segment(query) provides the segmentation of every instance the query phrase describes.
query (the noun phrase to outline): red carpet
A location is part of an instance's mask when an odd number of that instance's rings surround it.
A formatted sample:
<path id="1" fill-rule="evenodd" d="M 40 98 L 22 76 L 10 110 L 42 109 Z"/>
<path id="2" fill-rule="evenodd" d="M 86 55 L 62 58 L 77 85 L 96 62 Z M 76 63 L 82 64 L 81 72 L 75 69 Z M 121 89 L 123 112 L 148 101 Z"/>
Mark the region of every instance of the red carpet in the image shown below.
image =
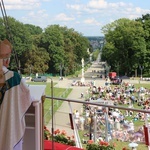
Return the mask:
<path id="1" fill-rule="evenodd" d="M 68 145 L 67 145 L 60 143 L 54 142 L 54 150 L 83 150 L 83 149 Z M 44 150 L 52 150 L 52 141 L 46 140 L 44 142 Z"/>

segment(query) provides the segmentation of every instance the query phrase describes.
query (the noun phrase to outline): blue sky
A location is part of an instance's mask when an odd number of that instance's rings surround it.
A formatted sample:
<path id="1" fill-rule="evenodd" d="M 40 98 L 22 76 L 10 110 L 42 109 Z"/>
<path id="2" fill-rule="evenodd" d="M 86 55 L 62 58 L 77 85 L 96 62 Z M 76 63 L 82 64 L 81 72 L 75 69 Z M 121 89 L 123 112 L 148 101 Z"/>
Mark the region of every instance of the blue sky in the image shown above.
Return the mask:
<path id="1" fill-rule="evenodd" d="M 4 2 L 7 15 L 13 17 L 20 22 L 27 23 L 39 26 L 44 29 L 49 25 L 58 24 L 61 26 L 67 26 L 68 28 L 72 28 L 76 31 L 83 34 L 85 36 L 102 36 L 101 28 L 105 25 L 114 21 L 120 18 L 124 18 L 135 19 L 150 12 L 150 0 L 95 0 L 3 0 Z M 0 16 L 2 16 L 1 12 Z"/>

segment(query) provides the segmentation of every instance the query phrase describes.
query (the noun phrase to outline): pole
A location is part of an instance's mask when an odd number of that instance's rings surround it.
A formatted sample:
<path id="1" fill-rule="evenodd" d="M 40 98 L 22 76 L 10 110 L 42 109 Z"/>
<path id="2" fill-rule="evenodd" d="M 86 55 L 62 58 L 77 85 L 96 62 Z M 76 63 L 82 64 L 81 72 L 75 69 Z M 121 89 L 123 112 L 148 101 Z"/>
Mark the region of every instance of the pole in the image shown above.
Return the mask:
<path id="1" fill-rule="evenodd" d="M 106 125 L 105 132 L 105 139 L 107 143 L 108 141 L 108 107 L 105 107 L 105 113 L 104 111 L 105 117 L 105 121 Z"/>
<path id="2" fill-rule="evenodd" d="M 62 77 L 62 64 L 60 64 L 60 80 Z"/>
<path id="3" fill-rule="evenodd" d="M 148 150 L 150 150 L 150 141 L 149 136 L 150 136 L 149 132 L 148 119 L 147 121 L 148 117 L 147 119 L 147 113 L 144 113 L 145 119 L 145 127 L 147 127 L 148 131 L 147 129 L 148 134 L 147 132 L 148 138 L 147 136 L 148 140 Z"/>
<path id="4" fill-rule="evenodd" d="M 139 66 L 139 67 L 141 71 L 141 81 L 142 79 L 142 72 L 143 74 L 142 70 L 144 69 L 144 66 Z"/>
<path id="5" fill-rule="evenodd" d="M 51 78 L 51 98 L 52 96 L 51 103 L 51 107 L 52 121 L 52 126 L 51 130 L 52 134 L 52 150 L 54 150 L 54 119 L 53 115 L 54 111 L 53 100 L 53 80 Z"/>
<path id="6" fill-rule="evenodd" d="M 90 114 L 90 124 L 89 122 L 90 129 L 89 127 L 90 131 L 89 130 L 90 133 L 89 140 L 92 140 L 92 130 L 93 118 L 91 111 Z"/>
<path id="7" fill-rule="evenodd" d="M 96 142 L 97 138 L 97 115 L 95 110 L 94 121 L 94 142 Z"/>

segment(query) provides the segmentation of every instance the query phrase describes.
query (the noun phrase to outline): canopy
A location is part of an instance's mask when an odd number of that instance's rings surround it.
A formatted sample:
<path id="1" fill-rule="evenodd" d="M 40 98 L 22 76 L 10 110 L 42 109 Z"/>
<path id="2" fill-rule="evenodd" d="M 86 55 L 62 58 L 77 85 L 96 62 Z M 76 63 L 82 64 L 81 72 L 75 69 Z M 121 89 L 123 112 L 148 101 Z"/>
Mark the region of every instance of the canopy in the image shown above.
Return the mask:
<path id="1" fill-rule="evenodd" d="M 129 143 L 129 147 L 132 147 L 133 148 L 138 146 L 138 144 L 136 143 L 131 142 L 133 143 Z"/>
<path id="2" fill-rule="evenodd" d="M 113 113 L 112 111 L 112 116 L 117 117 L 119 117 L 119 113 L 115 111 Z"/>

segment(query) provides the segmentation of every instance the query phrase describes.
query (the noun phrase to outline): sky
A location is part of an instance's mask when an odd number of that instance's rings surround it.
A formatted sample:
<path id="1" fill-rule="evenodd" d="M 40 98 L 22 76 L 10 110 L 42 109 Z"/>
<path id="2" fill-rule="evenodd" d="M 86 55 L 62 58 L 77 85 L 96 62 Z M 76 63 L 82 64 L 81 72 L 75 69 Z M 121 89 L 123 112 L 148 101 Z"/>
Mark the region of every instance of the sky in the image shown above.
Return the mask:
<path id="1" fill-rule="evenodd" d="M 23 23 L 32 24 L 40 27 L 44 29 L 50 25 L 58 24 L 61 26 L 65 26 L 70 29 L 71 28 L 85 36 L 103 36 L 101 28 L 106 25 L 118 19 L 123 18 L 135 19 L 141 17 L 146 14 L 150 13 L 150 0 L 3 0 L 7 16 L 10 16 Z M 0 17 L 2 17 L 2 13 L 0 13 Z"/>

